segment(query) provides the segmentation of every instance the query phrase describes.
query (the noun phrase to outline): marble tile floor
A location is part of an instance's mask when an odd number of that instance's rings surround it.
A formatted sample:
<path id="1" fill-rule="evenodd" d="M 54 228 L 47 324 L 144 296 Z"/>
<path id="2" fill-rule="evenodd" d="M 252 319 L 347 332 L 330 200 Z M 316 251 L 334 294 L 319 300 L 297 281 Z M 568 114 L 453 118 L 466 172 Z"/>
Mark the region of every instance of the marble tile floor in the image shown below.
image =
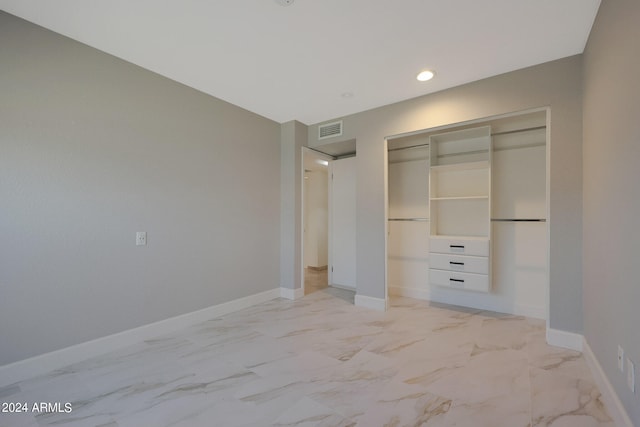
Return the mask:
<path id="1" fill-rule="evenodd" d="M 162 427 L 239 426 L 430 426 L 517 427 L 532 426 L 580 427 L 613 426 L 583 357 L 578 353 L 551 347 L 545 343 L 544 322 L 521 317 L 433 304 L 405 298 L 392 298 L 389 310 L 384 313 L 357 307 L 330 293 L 328 288 L 294 301 L 277 299 L 169 334 L 0 389 L 0 402 L 71 402 L 72 412 L 0 414 L 0 426 Z"/>

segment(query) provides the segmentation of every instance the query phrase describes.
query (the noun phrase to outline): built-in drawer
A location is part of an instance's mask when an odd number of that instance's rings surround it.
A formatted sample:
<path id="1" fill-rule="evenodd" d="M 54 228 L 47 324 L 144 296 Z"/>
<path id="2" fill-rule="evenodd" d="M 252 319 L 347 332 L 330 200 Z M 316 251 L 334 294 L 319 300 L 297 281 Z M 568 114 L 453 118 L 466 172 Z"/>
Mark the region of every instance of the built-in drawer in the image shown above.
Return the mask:
<path id="1" fill-rule="evenodd" d="M 429 264 L 430 268 L 442 270 L 447 270 L 483 274 L 489 274 L 489 261 L 487 257 L 465 256 L 451 255 L 447 254 L 429 253 Z"/>
<path id="2" fill-rule="evenodd" d="M 430 246 L 428 251 L 432 252 L 450 254 L 468 255 L 489 257 L 489 240 L 480 238 L 476 239 L 459 239 L 446 237 L 432 237 L 429 241 Z"/>
<path id="3" fill-rule="evenodd" d="M 430 284 L 445 287 L 476 291 L 485 292 L 489 292 L 489 284 L 488 275 L 469 273 L 456 272 L 443 270 L 430 269 L 429 272 L 430 277 L 429 278 Z"/>

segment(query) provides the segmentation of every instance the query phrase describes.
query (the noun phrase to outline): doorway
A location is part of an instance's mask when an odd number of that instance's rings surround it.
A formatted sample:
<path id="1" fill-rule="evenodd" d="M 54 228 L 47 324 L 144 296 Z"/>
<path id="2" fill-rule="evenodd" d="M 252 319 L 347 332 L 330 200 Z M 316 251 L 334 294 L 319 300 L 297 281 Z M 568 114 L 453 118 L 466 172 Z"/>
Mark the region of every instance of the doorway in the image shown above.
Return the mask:
<path id="1" fill-rule="evenodd" d="M 327 288 L 329 283 L 328 274 L 329 205 L 329 165 L 332 157 L 303 147 L 302 153 L 304 169 L 302 191 L 302 200 L 303 204 L 302 223 L 303 231 L 302 236 L 303 284 L 304 294 L 307 295 L 318 291 Z"/>
<path id="2" fill-rule="evenodd" d="M 316 293 L 329 294 L 354 305 L 356 285 L 355 270 L 355 220 L 356 216 L 355 157 L 355 140 L 323 145 L 321 151 L 307 147 L 302 147 L 302 199 L 301 220 L 302 224 L 301 243 L 301 279 L 304 295 Z"/>

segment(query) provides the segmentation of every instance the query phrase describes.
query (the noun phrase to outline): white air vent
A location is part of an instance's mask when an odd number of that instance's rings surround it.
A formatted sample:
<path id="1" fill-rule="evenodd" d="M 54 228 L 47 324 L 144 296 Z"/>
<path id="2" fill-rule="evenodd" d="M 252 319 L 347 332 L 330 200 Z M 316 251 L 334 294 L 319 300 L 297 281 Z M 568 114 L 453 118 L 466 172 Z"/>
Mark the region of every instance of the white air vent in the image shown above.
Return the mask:
<path id="1" fill-rule="evenodd" d="M 328 123 L 318 126 L 318 139 L 321 140 L 338 136 L 342 136 L 342 127 L 343 121 L 338 121 L 336 122 Z"/>

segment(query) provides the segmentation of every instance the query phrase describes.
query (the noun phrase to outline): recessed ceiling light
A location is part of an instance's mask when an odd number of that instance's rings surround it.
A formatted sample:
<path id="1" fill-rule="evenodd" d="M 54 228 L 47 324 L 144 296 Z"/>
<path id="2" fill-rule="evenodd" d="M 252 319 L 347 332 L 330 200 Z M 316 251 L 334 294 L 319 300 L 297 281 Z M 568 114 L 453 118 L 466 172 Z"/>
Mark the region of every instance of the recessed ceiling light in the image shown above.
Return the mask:
<path id="1" fill-rule="evenodd" d="M 294 0 L 274 0 L 276 3 L 282 6 L 289 6 L 294 3 Z"/>
<path id="2" fill-rule="evenodd" d="M 324 166 L 328 166 L 329 162 L 326 160 L 318 159 L 317 158 L 316 163 Z"/>
<path id="3" fill-rule="evenodd" d="M 435 74 L 434 73 L 433 71 L 429 70 L 425 70 L 421 72 L 416 77 L 418 81 L 427 81 L 433 78 Z"/>
<path id="4" fill-rule="evenodd" d="M 355 95 L 351 92 L 345 92 L 341 94 L 341 97 L 344 98 L 353 98 L 354 96 Z"/>

